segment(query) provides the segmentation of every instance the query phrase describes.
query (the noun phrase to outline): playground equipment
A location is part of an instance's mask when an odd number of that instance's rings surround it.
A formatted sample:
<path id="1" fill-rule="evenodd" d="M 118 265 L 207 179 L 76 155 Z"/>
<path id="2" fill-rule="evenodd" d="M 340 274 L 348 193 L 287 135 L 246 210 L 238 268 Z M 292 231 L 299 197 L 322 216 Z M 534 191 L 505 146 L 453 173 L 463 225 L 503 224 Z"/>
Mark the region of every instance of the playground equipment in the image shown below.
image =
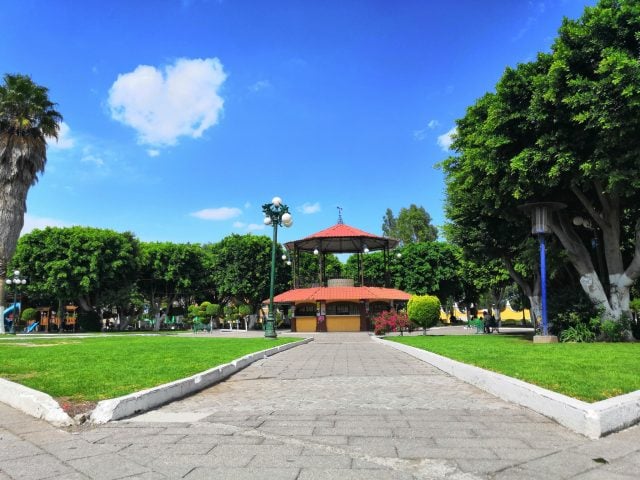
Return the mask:
<path id="1" fill-rule="evenodd" d="M 21 306 L 20 302 L 17 302 L 12 305 L 6 308 L 3 313 L 3 318 L 5 329 L 5 331 L 9 331 L 9 330 L 14 324 L 15 319 L 13 315 L 11 320 L 6 319 L 6 315 L 10 314 L 16 310 L 16 308 L 18 312 L 20 312 Z"/>

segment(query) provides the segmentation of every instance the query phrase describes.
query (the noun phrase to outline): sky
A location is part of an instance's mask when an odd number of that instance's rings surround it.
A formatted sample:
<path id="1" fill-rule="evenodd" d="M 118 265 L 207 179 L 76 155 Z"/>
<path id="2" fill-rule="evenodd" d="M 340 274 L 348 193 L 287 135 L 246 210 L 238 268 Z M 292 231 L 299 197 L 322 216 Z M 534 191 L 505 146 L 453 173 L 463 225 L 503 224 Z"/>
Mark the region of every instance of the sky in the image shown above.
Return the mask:
<path id="1" fill-rule="evenodd" d="M 396 213 L 414 203 L 425 208 L 437 226 L 444 225 L 444 178 L 437 164 L 453 153 L 448 150 L 456 122 L 481 95 L 493 89 L 506 67 L 533 60 L 539 51 L 549 51 L 563 17 L 578 18 L 590 0 L 461 0 L 448 2 L 424 0 L 331 0 L 315 1 L 181 0 L 91 1 L 0 0 L 0 72 L 28 74 L 48 91 L 64 118 L 58 141 L 49 141 L 46 170 L 29 193 L 23 234 L 37 227 L 81 225 L 133 232 L 140 240 L 200 243 L 216 242 L 233 233 L 272 234 L 263 223 L 262 205 L 279 195 L 293 214 L 293 227 L 278 229 L 278 241 L 298 240 L 337 223 L 339 206 L 346 224 L 379 235 L 386 208 Z"/>

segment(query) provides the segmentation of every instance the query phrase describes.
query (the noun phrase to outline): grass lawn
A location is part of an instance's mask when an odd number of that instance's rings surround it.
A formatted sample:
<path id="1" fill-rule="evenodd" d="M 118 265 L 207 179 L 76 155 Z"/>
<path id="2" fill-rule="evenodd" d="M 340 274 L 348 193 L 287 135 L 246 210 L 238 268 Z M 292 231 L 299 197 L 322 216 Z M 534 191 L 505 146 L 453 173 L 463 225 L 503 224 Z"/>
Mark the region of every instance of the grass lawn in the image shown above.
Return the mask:
<path id="1" fill-rule="evenodd" d="M 120 396 L 189 376 L 231 361 L 247 354 L 298 340 L 294 338 L 267 339 L 263 338 L 184 338 L 173 336 L 126 336 L 120 335 L 95 338 L 29 339 L 17 338 L 11 341 L 0 341 L 0 377 L 43 391 L 60 400 L 72 402 L 92 402 Z"/>
<path id="2" fill-rule="evenodd" d="M 588 402 L 593 402 L 631 392 L 640 389 L 640 343 L 581 343 L 535 344 L 521 336 L 491 335 L 475 335 L 473 336 L 433 336 L 387 337 L 387 339 L 439 354 L 443 356 L 519 379 L 532 384 Z"/>

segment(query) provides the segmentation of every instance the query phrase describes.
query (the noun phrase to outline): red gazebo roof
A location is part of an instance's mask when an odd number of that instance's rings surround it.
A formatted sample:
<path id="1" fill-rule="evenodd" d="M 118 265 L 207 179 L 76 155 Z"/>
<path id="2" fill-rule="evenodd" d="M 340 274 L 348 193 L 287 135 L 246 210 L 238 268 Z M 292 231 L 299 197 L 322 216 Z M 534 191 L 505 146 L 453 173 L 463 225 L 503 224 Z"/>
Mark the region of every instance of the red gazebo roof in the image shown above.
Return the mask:
<path id="1" fill-rule="evenodd" d="M 325 301 L 355 301 L 366 300 L 373 301 L 377 300 L 384 301 L 397 300 L 408 301 L 411 295 L 398 289 L 360 286 L 362 287 L 318 287 L 294 289 L 280 294 L 274 297 L 274 303 L 291 303 Z"/>
<path id="2" fill-rule="evenodd" d="M 392 238 L 378 236 L 339 222 L 335 225 L 296 241 L 286 243 L 285 246 L 288 250 L 312 251 L 317 250 L 324 253 L 361 253 L 365 245 L 371 251 L 390 249 L 398 245 L 399 241 Z"/>

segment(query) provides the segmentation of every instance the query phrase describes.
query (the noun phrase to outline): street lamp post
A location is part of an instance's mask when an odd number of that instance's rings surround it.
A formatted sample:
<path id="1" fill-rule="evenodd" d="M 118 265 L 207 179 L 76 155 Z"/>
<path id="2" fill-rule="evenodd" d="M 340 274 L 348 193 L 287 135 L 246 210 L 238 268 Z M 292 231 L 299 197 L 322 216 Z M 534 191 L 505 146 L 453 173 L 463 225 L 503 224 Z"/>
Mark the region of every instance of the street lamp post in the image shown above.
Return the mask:
<path id="1" fill-rule="evenodd" d="M 538 202 L 524 205 L 519 208 L 531 214 L 532 230 L 532 234 L 537 236 L 540 244 L 540 267 L 541 289 L 542 336 L 534 336 L 534 342 L 539 343 L 550 343 L 557 342 L 557 337 L 548 334 L 548 330 L 546 292 L 546 258 L 545 235 L 551 233 L 550 218 L 552 212 L 566 207 L 566 205 L 558 202 Z"/>
<path id="2" fill-rule="evenodd" d="M 13 285 L 14 287 L 13 317 L 9 333 L 14 334 L 16 333 L 15 328 L 16 321 L 20 319 L 21 305 L 17 304 L 18 289 L 23 285 L 27 283 L 26 279 L 20 277 L 20 270 L 14 270 L 12 278 L 6 278 L 6 284 L 10 286 Z M 17 318 L 16 315 L 16 308 L 17 310 Z"/>
<path id="3" fill-rule="evenodd" d="M 271 273 L 270 271 L 270 297 L 268 313 L 264 328 L 264 335 L 268 338 L 277 338 L 275 323 L 274 297 L 276 259 L 277 235 L 278 226 L 290 227 L 294 222 L 287 206 L 283 204 L 281 197 L 274 197 L 271 202 L 263 205 L 262 208 L 265 215 L 264 222 L 265 225 L 272 225 L 273 229 L 272 244 Z"/>

